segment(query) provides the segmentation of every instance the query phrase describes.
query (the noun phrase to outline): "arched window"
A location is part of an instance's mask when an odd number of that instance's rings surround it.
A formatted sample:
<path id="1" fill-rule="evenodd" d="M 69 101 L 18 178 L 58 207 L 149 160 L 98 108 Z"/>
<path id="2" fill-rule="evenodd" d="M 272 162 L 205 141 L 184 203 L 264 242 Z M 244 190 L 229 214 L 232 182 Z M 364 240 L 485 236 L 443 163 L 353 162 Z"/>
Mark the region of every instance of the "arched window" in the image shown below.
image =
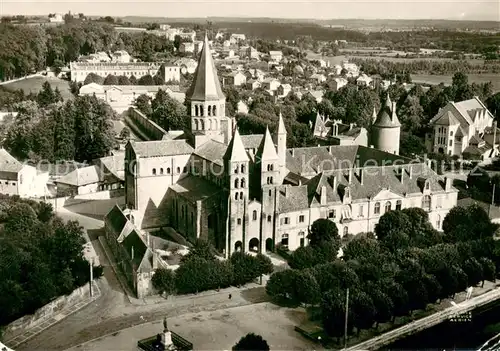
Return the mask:
<path id="1" fill-rule="evenodd" d="M 152 174 L 155 175 L 156 175 L 156 168 L 153 168 L 152 170 Z"/>
<path id="2" fill-rule="evenodd" d="M 268 215 L 267 217 L 267 221 L 270 222 L 272 221 L 272 219 L 271 215 Z"/>
<path id="3" fill-rule="evenodd" d="M 160 174 L 163 174 L 163 168 L 160 168 Z"/>
<path id="4" fill-rule="evenodd" d="M 402 208 L 402 202 L 401 200 L 397 200 L 396 205 L 396 210 L 401 210 Z"/>
<path id="5" fill-rule="evenodd" d="M 270 171 L 271 170 L 271 166 L 269 163 L 267 166 L 267 171 Z"/>
<path id="6" fill-rule="evenodd" d="M 205 130 L 205 127 L 204 120 L 200 120 L 200 130 Z"/>
<path id="7" fill-rule="evenodd" d="M 270 190 L 268 192 L 268 194 L 271 198 L 272 194 L 272 191 Z"/>
<path id="8" fill-rule="evenodd" d="M 240 192 L 240 200 L 243 200 L 243 192 Z"/>
<path id="9" fill-rule="evenodd" d="M 437 215 L 437 219 L 436 224 L 437 229 L 441 229 L 441 216 L 439 215 Z"/>
<path id="10" fill-rule="evenodd" d="M 343 234 L 344 236 L 348 235 L 348 228 L 346 225 L 343 229 Z"/>
<path id="11" fill-rule="evenodd" d="M 257 220 L 257 212 L 258 211 L 254 210 L 252 215 L 252 219 L 254 220 Z"/>
<path id="12" fill-rule="evenodd" d="M 217 112 L 216 105 L 213 105 L 212 110 L 212 112 L 213 116 L 217 116 Z"/>
<path id="13" fill-rule="evenodd" d="M 243 163 L 241 166 L 241 173 L 245 173 L 245 166 Z"/>
<path id="14" fill-rule="evenodd" d="M 198 117 L 199 115 L 199 110 L 198 105 L 195 105 L 195 116 Z"/>
<path id="15" fill-rule="evenodd" d="M 430 190 L 430 182 L 427 180 L 425 184 L 425 188 L 426 190 Z"/>
<path id="16" fill-rule="evenodd" d="M 235 196 L 235 200 L 238 200 L 238 194 L 236 191 Z"/>
<path id="17" fill-rule="evenodd" d="M 234 187 L 237 188 L 239 187 L 239 180 L 237 177 L 234 181 Z"/>
<path id="18" fill-rule="evenodd" d="M 245 188 L 246 182 L 245 183 L 245 178 L 242 178 L 241 181 L 241 188 Z"/>
<path id="19" fill-rule="evenodd" d="M 218 124 L 216 119 L 214 119 L 213 122 L 214 124 L 213 125 L 215 130 L 218 130 Z"/>
<path id="20" fill-rule="evenodd" d="M 199 128 L 199 123 L 197 119 L 194 120 L 195 126 L 195 130 L 198 130 Z"/>
<path id="21" fill-rule="evenodd" d="M 203 105 L 200 105 L 200 116 L 204 116 L 204 109 Z"/>
<path id="22" fill-rule="evenodd" d="M 387 212 L 391 211 L 391 202 L 389 201 L 387 201 L 385 205 L 385 212 Z"/>
<path id="23" fill-rule="evenodd" d="M 271 165 L 270 163 L 270 171 L 273 171 L 273 167 L 274 168 L 272 163 Z"/>
<path id="24" fill-rule="evenodd" d="M 207 111 L 207 115 L 210 116 L 211 116 L 211 111 L 212 113 L 211 106 L 212 105 L 209 105 Z"/>
<path id="25" fill-rule="evenodd" d="M 167 174 L 170 174 L 171 172 L 171 170 L 169 166 L 167 169 Z"/>
<path id="26" fill-rule="evenodd" d="M 431 207 L 431 196 L 429 195 L 425 195 L 422 200 L 422 209 L 424 209 L 426 211 L 430 211 Z"/>
<path id="27" fill-rule="evenodd" d="M 180 174 L 181 172 L 181 171 L 180 167 L 177 167 L 177 173 Z"/>
<path id="28" fill-rule="evenodd" d="M 273 184 L 273 177 L 270 177 L 270 184 Z"/>
<path id="29" fill-rule="evenodd" d="M 376 204 L 375 202 L 374 210 L 374 214 L 380 214 L 380 204 L 378 201 Z"/>

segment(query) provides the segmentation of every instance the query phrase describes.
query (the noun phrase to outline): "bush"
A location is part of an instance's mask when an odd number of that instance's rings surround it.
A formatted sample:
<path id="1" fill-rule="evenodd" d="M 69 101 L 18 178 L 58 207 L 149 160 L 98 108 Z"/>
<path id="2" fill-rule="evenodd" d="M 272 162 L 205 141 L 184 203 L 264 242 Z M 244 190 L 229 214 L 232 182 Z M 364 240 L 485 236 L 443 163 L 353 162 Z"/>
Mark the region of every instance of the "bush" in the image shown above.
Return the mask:
<path id="1" fill-rule="evenodd" d="M 160 294 L 166 293 L 167 295 L 172 294 L 175 290 L 175 275 L 173 270 L 161 268 L 156 270 L 153 276 L 152 281 L 153 287 L 158 290 Z"/>
<path id="2" fill-rule="evenodd" d="M 180 267 L 176 270 L 175 279 L 175 285 L 177 292 L 182 294 L 195 293 L 202 291 L 221 288 L 225 288 L 231 285 L 232 279 L 232 268 L 230 264 L 218 260 L 210 261 L 200 257 L 194 256 L 188 260 L 181 263 Z"/>

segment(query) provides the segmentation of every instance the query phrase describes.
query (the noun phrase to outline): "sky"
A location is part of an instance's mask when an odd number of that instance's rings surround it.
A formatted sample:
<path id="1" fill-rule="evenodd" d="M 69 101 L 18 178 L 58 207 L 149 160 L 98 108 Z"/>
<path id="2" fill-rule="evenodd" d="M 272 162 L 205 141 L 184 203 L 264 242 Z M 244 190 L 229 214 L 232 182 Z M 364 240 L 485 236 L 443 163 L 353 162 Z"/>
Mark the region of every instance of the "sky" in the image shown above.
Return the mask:
<path id="1" fill-rule="evenodd" d="M 57 1 L 35 0 L 0 0 L 0 15 L 46 15 L 50 13 L 84 13 L 85 15 L 112 16 L 186 17 L 204 17 L 209 16 L 232 17 L 270 17 L 279 18 L 350 19 L 354 18 L 363 19 L 440 19 L 487 20 L 500 21 L 500 0 L 481 0 L 477 1 L 455 0 L 441 0 L 437 1 L 427 0 L 400 1 L 394 0 L 275 0 L 185 0 L 181 1 L 163 0 L 107 0 L 103 1 L 93 0 L 69 0 Z"/>

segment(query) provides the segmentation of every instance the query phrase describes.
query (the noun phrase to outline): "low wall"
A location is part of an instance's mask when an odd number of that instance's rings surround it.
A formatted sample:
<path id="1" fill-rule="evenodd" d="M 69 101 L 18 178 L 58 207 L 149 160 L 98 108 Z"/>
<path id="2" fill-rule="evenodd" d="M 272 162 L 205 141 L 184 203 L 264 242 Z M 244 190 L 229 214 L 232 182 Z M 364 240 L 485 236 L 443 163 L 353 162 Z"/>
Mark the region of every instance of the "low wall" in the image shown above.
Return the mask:
<path id="1" fill-rule="evenodd" d="M 128 119 L 138 128 L 143 132 L 146 133 L 148 137 L 152 140 L 162 140 L 163 136 L 168 133 L 157 124 L 149 119 L 141 112 L 137 108 L 132 107 L 128 110 L 127 115 Z"/>
<path id="2" fill-rule="evenodd" d="M 72 196 L 62 197 L 47 199 L 47 202 L 51 203 L 53 207 L 59 209 L 66 206 L 78 204 L 96 200 L 107 200 L 118 197 L 124 196 L 124 189 L 114 189 L 112 190 L 108 190 L 92 193 Z"/>
<path id="3" fill-rule="evenodd" d="M 88 297 L 90 295 L 89 288 L 89 282 L 83 286 L 74 290 L 71 294 L 59 297 L 37 310 L 33 315 L 28 315 L 20 318 L 6 326 L 5 331 L 5 335 L 9 334 L 11 335 L 19 331 L 34 327 L 55 315 L 60 311 L 69 306 L 74 305 L 83 299 Z"/>

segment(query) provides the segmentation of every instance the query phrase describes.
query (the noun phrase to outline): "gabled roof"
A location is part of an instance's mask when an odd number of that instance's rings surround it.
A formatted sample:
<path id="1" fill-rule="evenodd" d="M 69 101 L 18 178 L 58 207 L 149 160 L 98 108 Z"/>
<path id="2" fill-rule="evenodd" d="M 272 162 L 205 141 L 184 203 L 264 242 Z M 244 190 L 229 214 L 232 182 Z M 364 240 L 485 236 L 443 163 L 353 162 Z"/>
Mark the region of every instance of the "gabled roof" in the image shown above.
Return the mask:
<path id="1" fill-rule="evenodd" d="M 152 265 L 152 253 L 147 246 L 140 234 L 138 234 L 136 230 L 131 231 L 124 239 L 121 244 L 130 259 L 133 266 L 137 273 L 142 273 L 151 272 L 153 268 Z"/>
<path id="2" fill-rule="evenodd" d="M 233 162 L 240 162 L 249 161 L 249 159 L 244 147 L 244 146 L 237 128 L 236 127 L 233 136 L 227 148 L 227 150 L 224 156 L 224 159 Z"/>
<path id="3" fill-rule="evenodd" d="M 105 216 L 104 220 L 107 225 L 113 230 L 115 234 L 119 235 L 125 226 L 126 222 L 127 224 L 127 219 L 122 211 L 118 205 L 115 205 Z"/>
<path id="4" fill-rule="evenodd" d="M 131 145 L 137 157 L 152 157 L 165 156 L 184 155 L 193 153 L 194 149 L 184 140 L 162 140 L 160 141 L 154 141 L 140 142 L 130 141 L 130 145 Z"/>
<path id="5" fill-rule="evenodd" d="M 251 149 L 255 149 L 257 150 L 261 144 L 262 140 L 263 140 L 264 136 L 263 134 L 253 134 L 249 135 L 241 135 L 240 137 L 246 150 Z"/>
<path id="6" fill-rule="evenodd" d="M 271 137 L 271 135 L 267 126 L 266 125 L 266 129 L 265 134 L 257 151 L 257 155 L 259 156 L 261 160 L 277 160 L 278 156 L 276 152 L 275 146 Z"/>
<path id="7" fill-rule="evenodd" d="M 285 185 L 277 188 L 278 194 L 278 212 L 283 213 L 304 210 L 309 208 L 309 204 L 307 190 L 308 190 L 307 185 L 297 186 L 293 186 Z"/>
<path id="8" fill-rule="evenodd" d="M 434 124 L 438 125 L 442 125 L 447 126 L 455 125 L 459 124 L 459 122 L 456 117 L 455 117 L 451 111 L 447 111 L 437 118 L 434 122 Z"/>
<path id="9" fill-rule="evenodd" d="M 24 166 L 4 149 L 4 148 L 0 148 L 0 172 L 16 173 L 20 172 L 23 167 Z"/>
<path id="10" fill-rule="evenodd" d="M 226 153 L 228 147 L 226 144 L 213 140 L 209 140 L 204 143 L 195 150 L 194 154 L 207 160 L 218 165 L 223 166 L 223 157 Z"/>
<path id="11" fill-rule="evenodd" d="M 207 36 L 205 35 L 204 44 L 198 61 L 198 65 L 191 86 L 186 93 L 186 99 L 204 101 L 223 100 L 225 97 L 222 91 L 218 77 L 217 72 L 212 56 Z"/>
<path id="12" fill-rule="evenodd" d="M 375 122 L 374 122 L 373 126 L 377 127 L 386 128 L 396 128 L 401 126 L 396 114 L 396 109 L 392 105 L 389 95 L 387 95 L 385 106 L 382 107 Z"/>
<path id="13" fill-rule="evenodd" d="M 325 132 L 327 132 L 326 128 L 325 123 L 319 113 L 318 111 L 315 120 L 313 134 L 315 135 L 319 135 Z"/>
<path id="14" fill-rule="evenodd" d="M 88 167 L 78 168 L 60 178 L 55 182 L 58 183 L 65 184 L 73 186 L 83 186 L 97 183 L 103 180 L 102 172 L 98 166 L 93 165 Z"/>

